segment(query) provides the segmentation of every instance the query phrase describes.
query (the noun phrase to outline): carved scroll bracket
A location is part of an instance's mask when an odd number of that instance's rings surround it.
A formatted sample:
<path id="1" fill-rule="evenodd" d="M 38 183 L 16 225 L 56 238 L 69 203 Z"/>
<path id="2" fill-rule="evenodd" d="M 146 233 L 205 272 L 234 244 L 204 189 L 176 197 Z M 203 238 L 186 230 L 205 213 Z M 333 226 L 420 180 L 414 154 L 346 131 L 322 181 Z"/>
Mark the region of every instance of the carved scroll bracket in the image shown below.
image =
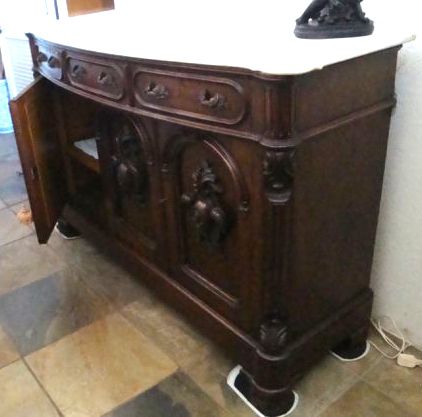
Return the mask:
<path id="1" fill-rule="evenodd" d="M 293 162 L 295 154 L 295 150 L 290 149 L 288 150 L 276 150 L 266 151 L 265 154 L 263 164 L 263 172 L 265 191 L 270 201 L 274 204 L 284 204 L 288 202 L 291 196 L 291 188 L 293 181 Z"/>

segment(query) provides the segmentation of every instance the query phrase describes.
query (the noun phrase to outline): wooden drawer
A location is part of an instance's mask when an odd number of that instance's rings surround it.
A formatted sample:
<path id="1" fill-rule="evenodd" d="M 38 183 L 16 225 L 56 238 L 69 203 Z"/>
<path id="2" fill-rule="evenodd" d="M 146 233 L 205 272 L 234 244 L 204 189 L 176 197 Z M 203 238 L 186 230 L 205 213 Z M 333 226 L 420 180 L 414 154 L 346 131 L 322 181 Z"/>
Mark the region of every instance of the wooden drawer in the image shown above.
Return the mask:
<path id="1" fill-rule="evenodd" d="M 49 46 L 43 45 L 38 45 L 38 52 L 36 56 L 35 63 L 36 68 L 40 73 L 44 75 L 48 78 L 53 78 L 59 80 L 61 80 L 63 76 L 63 67 L 62 52 L 58 49 Z"/>
<path id="2" fill-rule="evenodd" d="M 174 72 L 152 69 L 138 68 L 133 73 L 133 82 L 136 105 L 140 107 L 166 112 L 174 115 L 213 122 L 226 125 L 234 125 L 238 123 L 246 116 L 246 101 L 242 87 L 238 82 L 225 78 L 210 76 L 204 76 L 187 73 Z"/>
<path id="3" fill-rule="evenodd" d="M 116 101 L 122 100 L 125 95 L 125 89 L 124 70 L 118 64 L 109 62 L 94 58 L 87 58 L 78 55 L 68 54 L 66 58 L 67 78 L 70 85 L 87 92 Z"/>

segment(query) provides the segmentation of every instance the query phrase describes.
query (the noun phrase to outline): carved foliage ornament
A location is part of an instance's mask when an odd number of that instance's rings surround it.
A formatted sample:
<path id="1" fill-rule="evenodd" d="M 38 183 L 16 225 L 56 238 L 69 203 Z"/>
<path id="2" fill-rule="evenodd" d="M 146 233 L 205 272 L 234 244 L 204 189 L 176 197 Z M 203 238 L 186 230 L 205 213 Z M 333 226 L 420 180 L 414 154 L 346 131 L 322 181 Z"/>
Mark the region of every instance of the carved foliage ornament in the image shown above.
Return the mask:
<path id="1" fill-rule="evenodd" d="M 374 25 L 372 21 L 368 19 L 362 9 L 361 4 L 362 0 L 313 0 L 303 14 L 297 21 L 295 32 L 296 36 L 300 38 L 316 39 L 366 36 L 372 34 L 374 29 Z"/>
<path id="2" fill-rule="evenodd" d="M 293 162 L 295 151 L 293 150 L 288 150 L 284 151 L 269 151 L 265 153 L 263 165 L 263 172 L 266 192 L 270 200 L 275 203 L 279 202 L 280 203 L 286 202 L 290 197 L 291 191 L 291 187 L 293 180 Z"/>
<path id="3" fill-rule="evenodd" d="M 119 192 L 128 197 L 135 199 L 139 204 L 143 205 L 147 203 L 149 192 L 149 188 L 148 171 L 146 159 L 138 137 L 132 133 L 130 128 L 126 124 L 115 138 L 115 155 L 113 159 L 115 178 Z"/>
<path id="4" fill-rule="evenodd" d="M 182 203 L 189 208 L 189 215 L 193 223 L 198 240 L 212 248 L 217 247 L 226 237 L 228 233 L 230 225 L 230 217 L 221 204 L 221 197 L 223 190 L 211 165 L 208 160 L 203 160 L 192 175 L 192 192 L 182 194 Z"/>
<path id="5" fill-rule="evenodd" d="M 287 328 L 284 322 L 276 315 L 267 318 L 261 325 L 260 330 L 260 342 L 263 349 L 267 354 L 275 354 L 280 353 L 281 350 L 285 345 L 287 341 Z"/>

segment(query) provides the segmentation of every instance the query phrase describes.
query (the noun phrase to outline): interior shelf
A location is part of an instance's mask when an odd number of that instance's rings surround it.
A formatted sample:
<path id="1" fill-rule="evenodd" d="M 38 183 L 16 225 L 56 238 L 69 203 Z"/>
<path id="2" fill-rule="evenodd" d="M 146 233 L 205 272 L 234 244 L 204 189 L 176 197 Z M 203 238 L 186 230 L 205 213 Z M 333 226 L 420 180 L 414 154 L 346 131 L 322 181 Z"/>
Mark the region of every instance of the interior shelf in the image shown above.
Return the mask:
<path id="1" fill-rule="evenodd" d="M 84 165 L 93 171 L 99 174 L 100 172 L 100 168 L 96 138 L 90 138 L 73 142 L 68 148 L 68 154 L 73 158 L 77 160 Z"/>

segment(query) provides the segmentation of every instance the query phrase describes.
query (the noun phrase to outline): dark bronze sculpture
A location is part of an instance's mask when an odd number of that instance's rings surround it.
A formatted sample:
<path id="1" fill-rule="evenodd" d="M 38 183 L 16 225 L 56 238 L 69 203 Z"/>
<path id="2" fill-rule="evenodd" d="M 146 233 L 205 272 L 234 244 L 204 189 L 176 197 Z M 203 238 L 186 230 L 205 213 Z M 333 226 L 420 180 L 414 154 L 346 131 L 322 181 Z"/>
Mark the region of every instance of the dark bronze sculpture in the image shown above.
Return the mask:
<path id="1" fill-rule="evenodd" d="M 372 34 L 374 27 L 373 22 L 365 16 L 361 6 L 362 0 L 313 0 L 303 14 L 297 21 L 295 32 L 296 36 L 300 38 L 311 39 L 320 39 L 349 37 L 366 36 Z"/>

